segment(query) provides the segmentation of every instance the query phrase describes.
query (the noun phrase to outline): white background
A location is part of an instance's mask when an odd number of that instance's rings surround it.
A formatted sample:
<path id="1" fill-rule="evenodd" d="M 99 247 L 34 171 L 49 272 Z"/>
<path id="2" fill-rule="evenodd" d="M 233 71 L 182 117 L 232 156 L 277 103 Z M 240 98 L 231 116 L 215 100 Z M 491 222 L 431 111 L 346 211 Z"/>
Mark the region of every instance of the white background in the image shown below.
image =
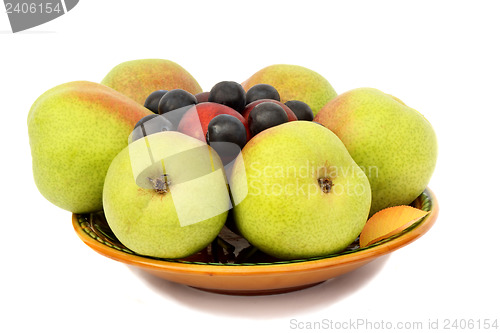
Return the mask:
<path id="1" fill-rule="evenodd" d="M 449 319 L 500 319 L 499 284 L 499 176 L 498 172 L 500 64 L 498 7 L 494 1 L 461 2 L 457 1 L 342 1 L 247 1 L 111 1 L 83 0 L 69 13 L 55 20 L 25 32 L 12 35 L 6 13 L 0 12 L 0 111 L 2 115 L 1 148 L 2 227 L 0 231 L 0 278 L 0 332 L 168 332 L 181 329 L 215 332 L 297 331 L 291 323 L 328 320 L 346 322 L 364 319 L 375 323 L 422 322 L 425 331 L 430 320 L 438 320 L 441 326 Z M 425 115 L 433 125 L 439 140 L 439 162 L 430 184 L 440 203 L 440 213 L 435 226 L 422 238 L 387 257 L 354 272 L 303 291 L 274 296 L 242 297 L 215 295 L 149 277 L 94 252 L 79 240 L 71 226 L 71 214 L 52 205 L 40 195 L 33 182 L 26 119 L 31 105 L 38 96 L 53 86 L 75 80 L 100 81 L 110 69 L 121 62 L 141 58 L 162 58 L 176 61 L 190 72 L 207 91 L 220 80 L 243 81 L 257 70 L 274 63 L 296 64 L 311 68 L 326 77 L 339 93 L 365 86 L 377 88 L 398 97 Z"/>

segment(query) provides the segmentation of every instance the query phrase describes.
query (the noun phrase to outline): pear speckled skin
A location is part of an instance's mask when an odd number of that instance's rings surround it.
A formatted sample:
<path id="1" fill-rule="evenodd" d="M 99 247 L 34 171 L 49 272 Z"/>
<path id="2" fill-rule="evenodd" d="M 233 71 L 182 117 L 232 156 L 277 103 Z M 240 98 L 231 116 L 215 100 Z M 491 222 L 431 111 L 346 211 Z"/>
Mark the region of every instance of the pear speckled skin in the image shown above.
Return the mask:
<path id="1" fill-rule="evenodd" d="M 107 169 L 115 155 L 128 145 L 128 137 L 137 121 L 151 112 L 127 97 L 106 86 L 96 83 L 84 81 L 76 81 L 57 86 L 42 94 L 33 104 L 28 115 L 28 129 L 32 158 L 34 180 L 39 190 L 44 197 L 60 208 L 77 213 L 84 213 L 102 210 L 102 190 Z"/>
<path id="2" fill-rule="evenodd" d="M 436 135 L 430 123 L 418 112 L 402 103 L 399 99 L 372 88 L 359 88 L 344 93 L 328 103 L 318 114 L 314 120 L 329 128 L 342 140 L 350 154 L 357 163 L 366 173 L 370 181 L 372 192 L 372 205 L 370 216 L 387 207 L 410 204 L 426 187 L 435 168 L 438 152 Z"/>
<path id="3" fill-rule="evenodd" d="M 186 198 L 193 200 L 194 214 L 205 213 L 210 210 L 209 203 L 195 199 L 196 193 L 207 193 L 226 209 L 221 213 L 189 225 L 181 226 L 173 197 L 174 187 L 186 185 L 182 179 L 187 177 L 186 169 L 197 170 L 204 174 L 213 168 L 212 163 L 220 168 L 222 165 L 216 154 L 212 151 L 210 164 L 198 159 L 176 163 L 168 161 L 169 156 L 179 156 L 184 152 L 202 147 L 210 148 L 203 142 L 178 132 L 168 131 L 153 134 L 135 141 L 117 155 L 110 166 L 106 177 L 103 193 L 104 212 L 108 223 L 113 232 L 123 245 L 142 255 L 164 258 L 182 258 L 198 252 L 209 244 L 218 234 L 224 225 L 229 207 L 229 199 L 225 180 L 218 184 L 198 178 L 182 188 Z M 146 141 L 152 155 L 165 160 L 164 167 L 170 183 L 168 192 L 160 193 L 151 188 L 136 185 L 144 178 L 157 178 L 157 170 L 149 168 L 146 145 Z M 146 173 L 136 173 L 138 167 Z M 139 174 L 137 181 L 135 174 Z"/>
<path id="4" fill-rule="evenodd" d="M 153 92 L 157 90 L 165 90 L 182 89 L 187 91 L 194 95 L 202 92 L 202 89 L 194 77 L 178 64 L 172 61 L 161 59 L 140 59 L 124 62 L 114 67 L 104 78 L 101 83 L 114 89 L 133 99 L 138 103 L 143 104 L 148 96 Z"/>
<path id="5" fill-rule="evenodd" d="M 257 84 L 263 83 L 271 85 L 278 90 L 281 98 L 281 102 L 284 103 L 290 100 L 299 100 L 308 104 L 311 108 L 315 116 L 325 104 L 338 95 L 329 82 L 322 76 L 316 72 L 304 67 L 296 65 L 281 64 L 277 64 L 263 68 L 254 74 L 242 84 L 243 88 L 247 91 L 252 87 Z"/>
<path id="6" fill-rule="evenodd" d="M 292 259 L 313 257 L 330 254 L 343 250 L 357 238 L 366 223 L 371 201 L 371 193 L 368 179 L 355 163 L 340 140 L 327 128 L 309 121 L 295 121 L 276 126 L 262 132 L 250 140 L 242 151 L 241 158 L 236 160 L 230 183 L 234 201 L 234 218 L 239 232 L 252 244 L 264 252 L 281 259 Z M 331 176 L 332 185 L 330 191 L 323 192 L 318 179 Z"/>

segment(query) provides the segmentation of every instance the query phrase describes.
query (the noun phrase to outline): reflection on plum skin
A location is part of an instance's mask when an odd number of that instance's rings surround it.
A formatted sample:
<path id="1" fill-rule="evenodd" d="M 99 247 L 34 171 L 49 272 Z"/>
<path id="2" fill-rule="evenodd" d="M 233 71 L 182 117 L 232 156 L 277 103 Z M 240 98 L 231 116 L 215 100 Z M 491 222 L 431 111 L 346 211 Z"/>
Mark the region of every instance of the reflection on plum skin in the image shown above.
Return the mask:
<path id="1" fill-rule="evenodd" d="M 381 271 L 391 254 L 376 259 L 356 270 L 326 281 L 316 286 L 301 290 L 283 294 L 260 296 L 238 296 L 222 295 L 203 291 L 156 277 L 145 272 L 135 267 L 129 266 L 130 270 L 141 279 L 152 289 L 166 298 L 170 298 L 187 307 L 217 315 L 266 319 L 286 317 L 315 311 L 338 302 L 352 294 L 366 285 Z M 300 302 L 295 301 L 300 296 Z"/>

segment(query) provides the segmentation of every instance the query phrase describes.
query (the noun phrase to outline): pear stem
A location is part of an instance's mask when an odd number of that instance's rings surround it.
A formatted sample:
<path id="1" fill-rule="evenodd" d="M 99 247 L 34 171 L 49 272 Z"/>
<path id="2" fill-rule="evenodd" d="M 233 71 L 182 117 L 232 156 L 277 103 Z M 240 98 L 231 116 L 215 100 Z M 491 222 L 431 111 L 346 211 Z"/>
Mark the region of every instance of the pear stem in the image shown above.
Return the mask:
<path id="1" fill-rule="evenodd" d="M 158 193 L 160 194 L 164 194 L 169 192 L 169 186 L 172 182 L 167 178 L 169 174 L 164 174 L 159 177 L 153 179 L 153 178 L 148 177 L 148 179 L 152 185 L 153 189 Z"/>
<path id="2" fill-rule="evenodd" d="M 322 177 L 318 179 L 318 183 L 320 187 L 324 193 L 330 193 L 333 186 L 334 185 L 330 178 L 324 177 Z"/>

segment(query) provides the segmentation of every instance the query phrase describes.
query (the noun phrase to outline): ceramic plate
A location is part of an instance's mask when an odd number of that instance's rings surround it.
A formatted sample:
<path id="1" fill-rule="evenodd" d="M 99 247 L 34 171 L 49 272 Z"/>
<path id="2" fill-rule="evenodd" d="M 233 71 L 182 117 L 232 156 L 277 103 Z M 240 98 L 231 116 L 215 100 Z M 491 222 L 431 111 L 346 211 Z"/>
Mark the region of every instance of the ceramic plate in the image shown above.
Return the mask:
<path id="1" fill-rule="evenodd" d="M 167 280 L 212 292 L 241 295 L 251 295 L 272 294 L 293 291 L 309 287 L 356 269 L 377 258 L 403 247 L 420 237 L 432 227 L 437 217 L 438 209 L 436 198 L 430 190 L 426 189 L 411 205 L 431 213 L 429 214 L 400 233 L 364 248 L 360 248 L 357 240 L 341 253 L 308 259 L 282 261 L 265 255 L 249 245 L 246 241 L 225 227 L 216 241 L 202 251 L 190 257 L 176 260 L 154 258 L 136 254 L 125 247 L 118 241 L 109 228 L 102 213 L 92 214 L 73 214 L 72 218 L 74 229 L 83 242 L 100 254 L 123 263 L 134 266 L 149 273 Z"/>

